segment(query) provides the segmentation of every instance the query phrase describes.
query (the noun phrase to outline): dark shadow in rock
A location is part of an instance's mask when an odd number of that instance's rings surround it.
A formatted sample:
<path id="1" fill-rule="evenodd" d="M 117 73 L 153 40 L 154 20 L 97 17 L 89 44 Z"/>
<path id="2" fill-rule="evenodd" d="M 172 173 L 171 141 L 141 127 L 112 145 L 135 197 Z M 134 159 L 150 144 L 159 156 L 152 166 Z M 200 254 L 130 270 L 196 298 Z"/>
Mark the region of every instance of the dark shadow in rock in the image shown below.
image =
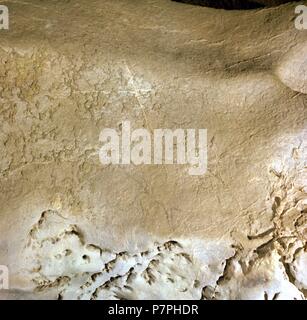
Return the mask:
<path id="1" fill-rule="evenodd" d="M 188 4 L 202 6 L 210 7 L 219 9 L 234 10 L 245 10 L 277 6 L 286 3 L 291 2 L 291 1 L 285 0 L 171 0 L 173 1 Z M 293 2 L 298 2 L 296 1 L 292 1 Z"/>

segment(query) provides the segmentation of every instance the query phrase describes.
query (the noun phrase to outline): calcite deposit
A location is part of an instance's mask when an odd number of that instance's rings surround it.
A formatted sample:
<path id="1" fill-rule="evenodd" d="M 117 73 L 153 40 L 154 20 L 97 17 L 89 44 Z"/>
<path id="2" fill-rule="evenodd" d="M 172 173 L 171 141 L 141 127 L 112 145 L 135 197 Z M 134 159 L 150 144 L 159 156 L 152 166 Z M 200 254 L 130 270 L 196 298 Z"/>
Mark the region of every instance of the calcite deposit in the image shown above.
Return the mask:
<path id="1" fill-rule="evenodd" d="M 307 49 L 307 30 L 295 29 L 297 2 L 277 1 L 223 1 L 213 9 L 211 1 L 203 1 L 202 6 L 167 0 L 80 0 L 66 1 L 13 0 L 1 2 L 9 8 L 9 29 L 0 31 L 0 264 L 9 267 L 9 288 L 0 290 L 0 299 L 254 299 L 266 300 L 287 299 L 306 299 L 307 295 Z M 143 128 L 151 132 L 158 128 L 207 129 L 207 172 L 202 175 L 188 175 L 189 165 L 166 164 L 130 165 L 104 165 L 99 161 L 100 132 L 107 127 L 120 131 L 123 121 L 129 121 L 134 129 Z M 252 9 L 246 2 L 258 3 Z M 231 2 L 239 7 L 226 8 Z"/>

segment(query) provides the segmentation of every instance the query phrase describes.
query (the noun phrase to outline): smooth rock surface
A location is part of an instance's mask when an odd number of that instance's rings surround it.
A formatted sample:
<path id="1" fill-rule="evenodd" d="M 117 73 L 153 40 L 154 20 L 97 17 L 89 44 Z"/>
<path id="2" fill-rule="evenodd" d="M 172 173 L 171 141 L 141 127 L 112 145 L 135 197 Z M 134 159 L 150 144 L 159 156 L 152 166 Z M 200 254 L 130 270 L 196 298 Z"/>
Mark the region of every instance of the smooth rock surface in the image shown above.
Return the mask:
<path id="1" fill-rule="evenodd" d="M 277 72 L 282 82 L 293 90 L 299 92 L 306 94 L 307 92 L 307 43 L 305 42 L 293 48 L 282 60 L 277 68 Z"/>

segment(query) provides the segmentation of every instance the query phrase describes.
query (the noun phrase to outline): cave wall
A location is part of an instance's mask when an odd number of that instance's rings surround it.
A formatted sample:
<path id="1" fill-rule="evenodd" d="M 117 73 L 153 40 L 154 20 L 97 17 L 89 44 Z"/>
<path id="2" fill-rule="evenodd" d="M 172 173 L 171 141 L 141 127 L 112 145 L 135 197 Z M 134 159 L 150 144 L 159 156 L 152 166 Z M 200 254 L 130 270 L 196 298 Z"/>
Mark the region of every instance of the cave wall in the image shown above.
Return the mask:
<path id="1" fill-rule="evenodd" d="M 306 276 L 306 140 L 306 97 L 307 79 L 306 74 L 307 34 L 294 28 L 294 3 L 264 9 L 231 11 L 182 4 L 166 0 L 112 1 L 32 1 L 6 1 L 10 11 L 10 30 L 1 31 L 0 56 L 0 119 L 1 123 L 0 140 L 0 264 L 8 265 L 10 272 L 10 291 L 0 290 L 0 298 L 97 299 L 191 299 L 305 299 L 307 287 Z M 202 176 L 188 176 L 186 165 L 103 166 L 99 160 L 99 134 L 103 128 L 119 128 L 123 120 L 129 120 L 134 128 L 153 130 L 157 128 L 206 128 L 208 132 L 208 172 Z"/>

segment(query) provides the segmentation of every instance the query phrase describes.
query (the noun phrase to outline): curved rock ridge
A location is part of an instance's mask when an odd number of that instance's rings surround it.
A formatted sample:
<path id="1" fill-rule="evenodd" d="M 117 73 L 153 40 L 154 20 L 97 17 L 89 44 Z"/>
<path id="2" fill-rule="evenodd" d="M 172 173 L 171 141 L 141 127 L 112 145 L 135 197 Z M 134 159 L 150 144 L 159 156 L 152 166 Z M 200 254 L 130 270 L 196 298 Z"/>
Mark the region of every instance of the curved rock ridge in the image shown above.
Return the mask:
<path id="1" fill-rule="evenodd" d="M 277 73 L 281 81 L 287 86 L 293 90 L 307 95 L 307 42 L 296 46 L 288 53 L 284 57 L 279 64 L 277 68 Z"/>

